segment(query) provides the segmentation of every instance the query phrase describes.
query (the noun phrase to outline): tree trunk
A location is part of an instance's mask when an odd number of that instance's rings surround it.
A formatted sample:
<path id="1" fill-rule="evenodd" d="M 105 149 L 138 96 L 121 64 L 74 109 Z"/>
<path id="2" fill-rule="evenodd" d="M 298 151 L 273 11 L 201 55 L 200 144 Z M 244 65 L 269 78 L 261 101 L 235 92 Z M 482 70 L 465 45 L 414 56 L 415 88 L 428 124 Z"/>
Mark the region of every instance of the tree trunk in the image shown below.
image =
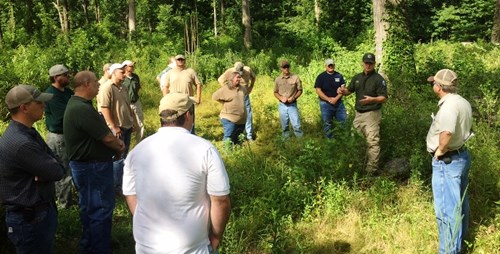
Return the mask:
<path id="1" fill-rule="evenodd" d="M 129 33 L 129 37 L 130 39 L 133 33 L 136 29 L 136 13 L 135 4 L 135 0 L 128 0 L 128 10 L 129 8 L 128 15 L 128 21 Z"/>
<path id="2" fill-rule="evenodd" d="M 213 0 L 213 14 L 214 30 L 214 36 L 216 37 L 218 36 L 217 25 L 217 1 L 215 0 Z"/>
<path id="3" fill-rule="evenodd" d="M 319 26 L 320 19 L 320 15 L 321 11 L 318 0 L 315 0 L 314 10 L 315 14 L 316 25 Z"/>
<path id="4" fill-rule="evenodd" d="M 33 34 L 35 26 L 34 21 L 34 17 L 35 17 L 34 13 L 33 2 L 32 0 L 25 0 L 27 9 L 26 8 L 27 13 L 26 22 L 26 26 L 25 28 L 27 33 L 31 35 L 32 34 Z"/>
<path id="5" fill-rule="evenodd" d="M 99 0 L 94 0 L 95 8 L 96 23 L 100 23 L 100 10 L 99 6 L 100 8 Z"/>
<path id="6" fill-rule="evenodd" d="M 386 31 L 388 25 L 386 21 L 384 21 L 385 7 L 386 0 L 373 0 L 373 15 L 375 35 L 375 52 L 376 60 L 379 64 L 379 71 L 383 72 L 383 55 L 384 51 L 383 48 L 383 44 L 387 36 Z"/>
<path id="7" fill-rule="evenodd" d="M 497 44 L 499 44 L 500 42 L 500 0 L 496 0 L 495 12 L 494 16 L 492 32 L 491 42 Z"/>
<path id="8" fill-rule="evenodd" d="M 53 4 L 57 10 L 58 12 L 59 19 L 62 33 L 68 33 L 69 29 L 68 8 L 67 0 L 62 0 L 62 4 L 60 0 L 56 0 L 55 4 L 53 1 Z"/>
<path id="9" fill-rule="evenodd" d="M 224 33 L 225 31 L 225 13 L 224 4 L 224 0 L 221 0 L 221 33 Z"/>
<path id="10" fill-rule="evenodd" d="M 83 0 L 82 3 L 82 8 L 84 13 L 85 19 L 86 24 L 89 24 L 90 22 L 88 13 L 89 1 L 87 0 Z"/>
<path id="11" fill-rule="evenodd" d="M 250 8 L 249 4 L 250 0 L 242 0 L 242 22 L 245 29 L 244 34 L 244 44 L 247 50 L 251 49 L 252 47 L 252 39 L 251 32 L 252 34 L 251 25 L 251 21 Z"/>

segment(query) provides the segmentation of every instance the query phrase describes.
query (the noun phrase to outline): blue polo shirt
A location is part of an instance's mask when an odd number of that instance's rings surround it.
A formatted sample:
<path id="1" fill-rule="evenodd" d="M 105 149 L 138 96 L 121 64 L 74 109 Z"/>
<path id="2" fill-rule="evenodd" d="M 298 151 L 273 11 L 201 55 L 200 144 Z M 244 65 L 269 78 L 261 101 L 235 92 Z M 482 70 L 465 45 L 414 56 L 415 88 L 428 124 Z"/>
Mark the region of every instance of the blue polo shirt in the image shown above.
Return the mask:
<path id="1" fill-rule="evenodd" d="M 339 94 L 337 94 L 337 90 L 340 86 L 345 84 L 345 81 L 343 75 L 335 71 L 331 74 L 325 71 L 317 76 L 315 83 L 315 88 L 320 88 L 325 95 L 329 97 L 335 97 Z M 339 103 L 341 100 L 340 98 Z"/>

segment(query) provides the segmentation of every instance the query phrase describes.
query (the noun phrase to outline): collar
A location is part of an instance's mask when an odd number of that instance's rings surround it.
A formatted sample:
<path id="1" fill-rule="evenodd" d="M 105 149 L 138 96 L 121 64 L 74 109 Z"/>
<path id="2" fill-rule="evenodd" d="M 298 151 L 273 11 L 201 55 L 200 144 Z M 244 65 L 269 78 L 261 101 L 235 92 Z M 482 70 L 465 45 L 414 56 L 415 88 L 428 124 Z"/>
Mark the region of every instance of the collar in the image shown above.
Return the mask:
<path id="1" fill-rule="evenodd" d="M 449 93 L 447 94 L 440 99 L 438 103 L 438 106 L 441 107 L 444 102 L 449 98 L 453 96 L 453 94 L 451 93 Z"/>

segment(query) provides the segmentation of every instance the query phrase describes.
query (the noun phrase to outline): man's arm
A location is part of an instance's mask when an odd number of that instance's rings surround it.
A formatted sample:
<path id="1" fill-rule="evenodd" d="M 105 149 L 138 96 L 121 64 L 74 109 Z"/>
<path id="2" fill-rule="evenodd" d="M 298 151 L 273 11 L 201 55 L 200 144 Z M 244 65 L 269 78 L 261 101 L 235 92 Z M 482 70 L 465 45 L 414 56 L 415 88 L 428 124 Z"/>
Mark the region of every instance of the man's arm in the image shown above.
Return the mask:
<path id="1" fill-rule="evenodd" d="M 111 133 L 109 133 L 101 139 L 104 145 L 118 153 L 122 153 L 124 151 L 125 147 L 124 142 L 116 137 Z"/>
<path id="2" fill-rule="evenodd" d="M 222 239 L 225 228 L 230 216 L 231 206 L 230 197 L 229 195 L 221 196 L 214 196 L 210 195 L 211 204 L 210 213 L 210 219 L 211 225 L 209 235 L 209 239 L 212 247 L 215 251 L 217 249 Z"/>
<path id="3" fill-rule="evenodd" d="M 196 99 L 196 103 L 199 104 L 201 103 L 201 83 L 197 83 L 196 86 L 197 91 L 196 92 L 197 95 Z"/>
<path id="4" fill-rule="evenodd" d="M 439 138 L 439 145 L 434 154 L 434 158 L 439 159 L 437 158 L 445 154 L 448 150 L 448 146 L 450 141 L 452 137 L 452 133 L 448 131 L 444 131 L 440 133 Z"/>
<path id="5" fill-rule="evenodd" d="M 110 128 L 114 135 L 116 135 L 118 138 L 121 134 L 121 129 L 118 127 L 120 126 L 116 126 L 113 120 L 113 117 L 111 109 L 106 107 L 101 107 L 101 112 L 106 122 Z"/>
<path id="6" fill-rule="evenodd" d="M 136 195 L 125 195 L 125 198 L 130 211 L 133 216 L 135 214 L 135 210 L 137 205 L 137 199 Z"/>
<path id="7" fill-rule="evenodd" d="M 369 96 L 364 96 L 364 98 L 360 100 L 361 105 L 365 105 L 377 103 L 385 103 L 387 99 L 385 96 L 379 96 L 375 97 Z"/>

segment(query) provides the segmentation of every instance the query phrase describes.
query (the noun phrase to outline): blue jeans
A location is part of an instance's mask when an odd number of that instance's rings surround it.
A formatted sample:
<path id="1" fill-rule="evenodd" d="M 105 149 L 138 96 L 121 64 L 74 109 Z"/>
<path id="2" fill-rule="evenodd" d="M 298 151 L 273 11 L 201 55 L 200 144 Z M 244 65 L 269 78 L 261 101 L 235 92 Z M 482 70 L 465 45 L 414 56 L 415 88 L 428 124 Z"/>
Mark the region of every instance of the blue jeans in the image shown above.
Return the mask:
<path id="1" fill-rule="evenodd" d="M 347 115 L 345 107 L 342 101 L 341 101 L 335 105 L 334 105 L 322 100 L 320 100 L 320 107 L 322 118 L 322 120 L 324 124 L 324 129 L 323 129 L 326 136 L 326 137 L 330 139 L 333 138 L 333 124 L 332 119 L 334 118 L 341 123 L 341 127 L 344 127 L 345 122 L 347 118 Z"/>
<path id="2" fill-rule="evenodd" d="M 15 247 L 17 253 L 32 253 L 49 254 L 54 253 L 53 246 L 57 223 L 57 210 L 54 204 L 52 204 L 42 209 L 36 209 L 27 215 L 26 211 L 7 211 L 6 216 L 6 221 L 8 237 Z"/>
<path id="3" fill-rule="evenodd" d="M 115 194 L 113 188 L 113 164 L 111 160 L 103 162 L 82 162 L 70 161 L 70 166 L 72 170 L 74 182 L 79 195 L 80 219 L 83 227 L 83 231 L 80 243 L 80 253 L 111 253 L 111 238 L 112 216 L 115 205 Z"/>
<path id="4" fill-rule="evenodd" d="M 132 128 L 127 129 L 123 128 L 121 128 L 122 133 L 120 137 L 120 139 L 124 142 L 125 146 L 125 150 L 121 157 L 117 159 L 116 157 L 114 161 L 113 162 L 113 172 L 114 184 L 115 192 L 118 193 L 122 194 L 122 189 L 123 173 L 124 161 L 128 153 L 130 145 L 132 132 Z"/>
<path id="5" fill-rule="evenodd" d="M 469 221 L 469 212 L 468 177 L 470 166 L 470 153 L 466 150 L 451 157 L 451 163 L 447 164 L 441 160 L 437 160 L 433 158 L 432 163 L 433 170 L 432 179 L 432 187 L 434 200 L 434 204 L 438 227 L 439 239 L 439 253 L 460 253 L 462 242 L 467 233 L 467 229 Z"/>
<path id="6" fill-rule="evenodd" d="M 224 134 L 224 135 L 223 139 L 224 143 L 228 143 L 229 141 L 234 144 L 236 144 L 240 143 L 239 140 L 239 135 L 243 133 L 245 126 L 244 124 L 236 124 L 224 118 L 221 118 L 221 122 L 223 126 Z"/>
<path id="7" fill-rule="evenodd" d="M 288 104 L 285 104 L 281 102 L 279 102 L 278 110 L 279 110 L 280 121 L 282 130 L 282 135 L 284 138 L 288 138 L 290 136 L 289 127 L 290 122 L 292 126 L 296 137 L 299 138 L 303 136 L 303 131 L 302 133 L 301 127 L 300 118 L 296 102 Z"/>
<path id="8" fill-rule="evenodd" d="M 253 125 L 252 120 L 253 118 L 251 105 L 249 97 L 249 95 L 246 95 L 245 98 L 245 105 L 247 112 L 247 119 L 245 125 L 246 136 L 248 140 L 252 140 L 253 138 Z"/>

